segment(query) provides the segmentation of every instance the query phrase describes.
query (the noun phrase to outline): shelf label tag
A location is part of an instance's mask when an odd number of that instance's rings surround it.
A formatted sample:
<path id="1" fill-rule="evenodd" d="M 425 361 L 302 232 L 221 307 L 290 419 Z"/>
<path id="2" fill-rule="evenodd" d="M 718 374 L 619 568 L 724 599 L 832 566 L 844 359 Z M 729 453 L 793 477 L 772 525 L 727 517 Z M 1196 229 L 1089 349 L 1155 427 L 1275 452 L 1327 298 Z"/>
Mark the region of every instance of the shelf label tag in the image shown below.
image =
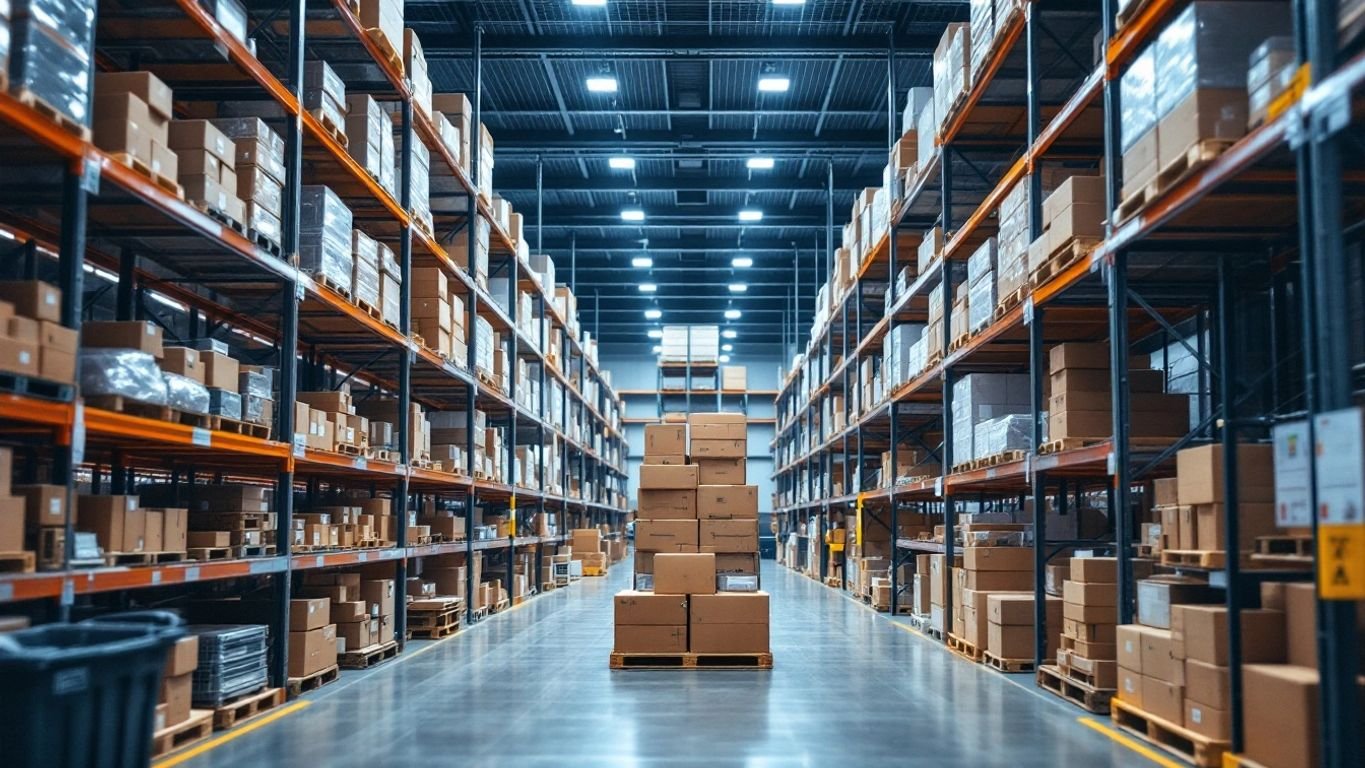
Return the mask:
<path id="1" fill-rule="evenodd" d="M 301 458 L 305 457 L 307 436 L 302 433 L 295 432 L 293 438 L 293 455 L 297 458 Z"/>
<path id="2" fill-rule="evenodd" d="M 368 467 L 367 458 L 363 456 L 358 456 L 354 458 L 353 463 L 354 468 L 361 470 L 367 470 Z"/>
<path id="3" fill-rule="evenodd" d="M 1273 426 L 1272 432 L 1274 459 L 1275 515 L 1278 528 L 1312 526 L 1310 454 L 1307 420 L 1301 420 Z"/>
<path id="4" fill-rule="evenodd" d="M 357 562 L 368 562 L 368 552 L 359 552 L 357 556 Z"/>
<path id="5" fill-rule="evenodd" d="M 1106 471 L 1108 475 L 1112 476 L 1116 474 L 1117 467 L 1116 462 L 1116 456 L 1115 452 L 1111 451 L 1106 454 Z"/>
<path id="6" fill-rule="evenodd" d="M 1034 300 L 1032 295 L 1028 295 L 1025 299 L 1022 306 L 1022 312 L 1023 322 L 1025 326 L 1031 325 L 1034 317 Z"/>
<path id="7" fill-rule="evenodd" d="M 82 168 L 81 189 L 85 192 L 92 195 L 98 195 L 100 190 L 101 172 L 101 168 L 99 162 L 87 157 L 82 164 Z"/>
<path id="8" fill-rule="evenodd" d="M 317 555 L 315 559 L 315 567 L 320 568 L 324 566 L 325 562 L 325 555 Z"/>
<path id="9" fill-rule="evenodd" d="M 197 565 L 185 568 L 183 574 L 184 574 L 183 579 L 186 582 L 197 582 L 200 578 L 200 569 Z"/>
<path id="10" fill-rule="evenodd" d="M 151 585 L 158 585 L 162 583 L 162 573 L 160 569 L 153 569 L 150 575 Z"/>
<path id="11" fill-rule="evenodd" d="M 84 463 L 84 456 L 86 441 L 86 426 L 83 400 L 77 400 L 75 404 L 73 429 L 71 441 L 72 465 L 78 465 Z"/>
<path id="12" fill-rule="evenodd" d="M 1323 600 L 1365 600 L 1365 478 L 1361 470 L 1365 463 L 1365 432 L 1360 408 L 1348 408 L 1314 416 L 1314 460 L 1316 464 L 1314 479 L 1317 493 L 1318 535 L 1318 591 Z"/>
<path id="13" fill-rule="evenodd" d="M 74 582 L 70 579 L 63 579 L 62 584 L 60 598 L 60 604 L 64 606 L 69 606 L 74 604 Z"/>
<path id="14" fill-rule="evenodd" d="M 0 583 L 0 601 L 9 601 L 13 600 L 13 584 L 9 583 Z"/>
<path id="15" fill-rule="evenodd" d="M 192 444 L 197 446 L 208 447 L 211 445 L 211 430 L 200 427 L 193 427 L 191 436 Z"/>
<path id="16" fill-rule="evenodd" d="M 935 478 L 934 483 L 934 492 L 935 496 L 941 498 L 943 495 L 943 480 L 941 476 Z"/>

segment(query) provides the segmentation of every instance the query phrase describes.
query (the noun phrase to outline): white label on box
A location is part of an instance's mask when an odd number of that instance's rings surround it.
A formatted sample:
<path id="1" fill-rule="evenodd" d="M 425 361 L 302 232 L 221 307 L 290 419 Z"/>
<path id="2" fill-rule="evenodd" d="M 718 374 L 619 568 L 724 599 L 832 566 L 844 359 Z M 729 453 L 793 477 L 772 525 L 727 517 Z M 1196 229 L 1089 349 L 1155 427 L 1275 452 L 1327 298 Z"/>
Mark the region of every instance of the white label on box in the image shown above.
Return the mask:
<path id="1" fill-rule="evenodd" d="M 205 428 L 195 427 L 192 431 L 192 444 L 199 446 L 208 447 L 211 445 L 211 431 Z"/>
<path id="2" fill-rule="evenodd" d="M 1274 426 L 1272 430 L 1274 458 L 1275 518 L 1278 527 L 1307 527 L 1312 525 L 1312 512 L 1310 488 L 1311 477 L 1308 432 L 1308 421 L 1302 420 Z"/>
<path id="3" fill-rule="evenodd" d="M 1315 416 L 1315 454 L 1317 458 L 1316 482 L 1320 523 L 1326 525 L 1360 525 L 1365 507 L 1365 480 L 1362 476 L 1362 416 L 1359 408 L 1349 408 Z"/>
<path id="4" fill-rule="evenodd" d="M 60 515 L 61 509 L 61 498 L 53 498 L 49 500 L 49 515 L 56 516 Z"/>
<path id="5" fill-rule="evenodd" d="M 20 365 L 29 365 L 31 362 L 31 354 L 27 351 L 21 350 L 18 356 Z"/>

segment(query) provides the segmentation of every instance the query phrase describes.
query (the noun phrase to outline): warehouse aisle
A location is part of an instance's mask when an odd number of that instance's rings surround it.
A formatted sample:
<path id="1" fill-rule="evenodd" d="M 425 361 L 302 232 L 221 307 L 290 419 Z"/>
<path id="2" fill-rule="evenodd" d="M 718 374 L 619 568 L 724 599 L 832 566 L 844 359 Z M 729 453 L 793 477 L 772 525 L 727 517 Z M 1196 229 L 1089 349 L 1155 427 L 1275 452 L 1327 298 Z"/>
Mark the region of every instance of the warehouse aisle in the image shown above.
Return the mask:
<path id="1" fill-rule="evenodd" d="M 808 579 L 764 561 L 764 583 L 772 593 L 772 641 L 776 668 L 771 672 L 608 671 L 607 658 L 612 640 L 612 594 L 630 581 L 629 565 L 537 599 L 448 640 L 366 673 L 356 673 L 316 695 L 309 707 L 226 743 L 186 764 L 193 766 L 428 766 L 460 763 L 478 766 L 727 765 L 800 766 L 919 764 L 938 766 L 1146 766 L 1149 761 L 1076 722 L 1080 712 L 1030 689 L 985 668 L 964 661 Z"/>

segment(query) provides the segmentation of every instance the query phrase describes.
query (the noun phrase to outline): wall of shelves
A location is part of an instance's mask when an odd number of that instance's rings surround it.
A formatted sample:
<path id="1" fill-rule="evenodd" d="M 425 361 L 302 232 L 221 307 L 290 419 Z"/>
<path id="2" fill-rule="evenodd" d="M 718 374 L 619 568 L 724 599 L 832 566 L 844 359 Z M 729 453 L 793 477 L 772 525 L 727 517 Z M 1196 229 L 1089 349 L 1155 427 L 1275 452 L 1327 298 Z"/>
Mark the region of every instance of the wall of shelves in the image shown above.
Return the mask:
<path id="1" fill-rule="evenodd" d="M 161 0 L 155 3 L 100 2 L 95 45 L 101 68 L 150 70 L 174 89 L 178 117 L 213 115 L 215 104 L 231 98 L 273 101 L 286 143 L 284 229 L 280 250 L 225 225 L 10 94 L 0 94 L 0 163 L 19 170 L 0 185 L 4 229 L 19 243 L 40 244 L 9 264 L 3 278 L 48 280 L 63 289 L 63 325 L 77 329 L 90 318 L 153 319 L 174 339 L 227 338 L 246 361 L 278 367 L 277 401 L 291 404 L 301 389 L 332 389 L 345 383 L 361 392 L 393 398 L 402 414 L 415 402 L 431 412 L 448 410 L 466 413 L 466 466 L 435 469 L 410 454 L 407 420 L 395 424 L 397 455 L 384 459 L 307 448 L 297 440 L 292 407 L 277 407 L 271 438 L 173 423 L 87 406 L 77 397 L 54 400 L 16 392 L 0 393 L 0 429 L 31 482 L 44 474 L 67 488 L 69 509 L 76 490 L 118 488 L 127 478 L 248 483 L 275 487 L 277 531 L 289 531 L 296 504 L 364 494 L 391 498 L 396 544 L 376 549 L 292 553 L 289 536 L 281 536 L 273 556 L 0 574 L 0 608 L 57 620 L 96 606 L 179 599 L 175 588 L 211 582 L 268 588 L 274 596 L 272 683 L 284 683 L 292 572 L 388 562 L 399 585 L 430 555 L 486 553 L 488 572 L 513 571 L 512 552 L 551 552 L 576 527 L 625 524 L 624 407 L 596 359 L 596 351 L 529 265 L 527 245 L 500 224 L 490 201 L 478 193 L 479 159 L 462 164 L 442 143 L 431 117 L 412 107 L 410 82 L 363 28 L 345 0 L 250 11 L 256 55 L 193 0 Z M 328 184 L 354 212 L 356 225 L 397 252 L 404 276 L 399 320 L 395 328 L 297 266 L 301 189 Z M 393 195 L 368 174 L 314 115 L 301 107 L 304 62 L 320 55 L 337 68 L 351 93 L 369 93 L 393 116 L 399 168 L 409 171 L 418 141 L 431 153 L 431 184 L 442 193 L 433 232 L 424 231 L 411 207 L 410 172 Z M 412 329 L 411 269 L 439 266 L 465 304 L 469 328 L 481 317 L 508 341 L 508 359 L 528 362 L 541 394 L 538 401 L 510 396 L 475 372 L 425 346 Z M 518 446 L 558 444 L 556 465 L 540 450 L 533 487 L 482 477 L 474 465 L 473 412 L 478 409 L 504 431 L 505 465 L 512 468 Z M 406 541 L 408 514 L 434 498 L 461 511 L 466 523 L 465 540 L 426 544 Z M 473 245 L 476 216 L 490 222 L 489 276 L 509 278 L 506 308 L 452 257 L 459 236 Z M 515 520 L 509 537 L 475 540 L 476 518 L 485 513 Z M 554 514 L 559 529 L 550 536 L 525 536 L 539 513 Z M 535 335 L 519 321 L 518 290 L 531 294 Z M 467 84 L 477 123 L 481 91 L 476 44 L 473 82 Z M 67 519 L 65 560 L 72 557 L 72 522 Z M 403 643 L 404 613 L 400 603 L 395 634 Z M 506 392 L 518 391 L 514 363 Z M 553 349 L 547 331 L 558 331 L 559 346 Z"/>

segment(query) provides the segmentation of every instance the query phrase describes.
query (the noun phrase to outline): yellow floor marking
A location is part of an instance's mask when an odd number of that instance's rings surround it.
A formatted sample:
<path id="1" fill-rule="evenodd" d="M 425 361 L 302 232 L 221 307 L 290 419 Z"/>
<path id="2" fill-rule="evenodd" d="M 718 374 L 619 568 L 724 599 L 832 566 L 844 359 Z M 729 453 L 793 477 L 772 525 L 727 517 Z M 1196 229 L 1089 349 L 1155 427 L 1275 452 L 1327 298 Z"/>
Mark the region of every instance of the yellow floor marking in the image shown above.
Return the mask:
<path id="1" fill-rule="evenodd" d="M 297 701 L 245 724 L 208 741 L 153 764 L 153 768 L 170 768 L 181 764 L 233 740 L 311 705 L 311 701 Z"/>
<path id="2" fill-rule="evenodd" d="M 1092 718 L 1086 717 L 1076 718 L 1081 724 L 1106 736 L 1116 742 L 1160 765 L 1164 768 L 1188 768 L 1187 764 L 1172 759 L 1166 756 L 1137 740 Z"/>

